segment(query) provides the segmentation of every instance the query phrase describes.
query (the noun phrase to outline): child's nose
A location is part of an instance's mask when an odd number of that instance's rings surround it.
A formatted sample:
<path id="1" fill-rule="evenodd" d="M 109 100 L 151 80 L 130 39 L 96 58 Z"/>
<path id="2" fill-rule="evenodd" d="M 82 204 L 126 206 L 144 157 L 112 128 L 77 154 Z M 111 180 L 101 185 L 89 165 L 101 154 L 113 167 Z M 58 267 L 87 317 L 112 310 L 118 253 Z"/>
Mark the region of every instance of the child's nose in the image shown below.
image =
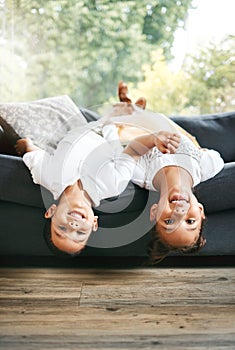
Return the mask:
<path id="1" fill-rule="evenodd" d="M 182 216 L 183 215 L 185 215 L 188 211 L 190 205 L 188 204 L 190 203 L 186 203 L 187 202 L 183 203 L 179 204 L 181 205 L 176 205 L 174 209 L 174 214 Z"/>
<path id="2" fill-rule="evenodd" d="M 81 227 L 82 226 L 82 222 L 76 221 L 73 221 L 69 222 L 70 227 L 75 228 Z"/>

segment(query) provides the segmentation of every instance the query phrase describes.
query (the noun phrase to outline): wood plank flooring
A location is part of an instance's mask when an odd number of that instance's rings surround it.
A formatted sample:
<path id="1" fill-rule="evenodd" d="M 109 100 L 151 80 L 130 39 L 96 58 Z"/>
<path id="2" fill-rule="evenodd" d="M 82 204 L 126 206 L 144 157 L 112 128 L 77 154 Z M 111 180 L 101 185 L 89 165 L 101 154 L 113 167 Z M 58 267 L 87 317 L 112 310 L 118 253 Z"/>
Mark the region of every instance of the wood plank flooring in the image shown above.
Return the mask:
<path id="1" fill-rule="evenodd" d="M 195 350 L 210 349 L 222 350 L 235 349 L 235 276 L 233 268 L 154 268 L 117 269 L 91 268 L 76 269 L 36 268 L 0 268 L 0 349 L 12 350 L 83 349 L 172 349 L 176 350 L 191 349 Z"/>

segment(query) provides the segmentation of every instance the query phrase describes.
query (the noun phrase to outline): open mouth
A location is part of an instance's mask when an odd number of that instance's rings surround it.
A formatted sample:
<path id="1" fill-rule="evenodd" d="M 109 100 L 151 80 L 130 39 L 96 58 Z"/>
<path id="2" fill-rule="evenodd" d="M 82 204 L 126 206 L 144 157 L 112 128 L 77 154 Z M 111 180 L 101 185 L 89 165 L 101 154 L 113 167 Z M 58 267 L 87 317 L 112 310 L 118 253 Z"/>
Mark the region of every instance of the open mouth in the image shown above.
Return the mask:
<path id="1" fill-rule="evenodd" d="M 170 203 L 186 203 L 184 202 L 188 203 L 189 201 L 188 197 L 184 195 L 175 195 L 170 198 Z"/>
<path id="2" fill-rule="evenodd" d="M 78 211 L 72 211 L 67 214 L 75 219 L 80 220 L 85 219 L 85 216 L 82 212 Z"/>

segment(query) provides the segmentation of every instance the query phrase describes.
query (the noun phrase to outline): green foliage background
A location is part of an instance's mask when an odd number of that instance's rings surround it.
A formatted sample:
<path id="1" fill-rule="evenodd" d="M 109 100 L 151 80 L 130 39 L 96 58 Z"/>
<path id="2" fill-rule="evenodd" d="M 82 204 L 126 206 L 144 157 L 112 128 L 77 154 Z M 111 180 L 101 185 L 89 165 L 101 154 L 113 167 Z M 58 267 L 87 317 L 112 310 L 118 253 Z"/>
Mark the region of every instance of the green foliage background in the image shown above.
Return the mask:
<path id="1" fill-rule="evenodd" d="M 137 1 L 91 0 L 29 0 L 0 0 L 0 70 L 1 82 L 0 101 L 24 101 L 64 94 L 68 94 L 78 105 L 89 107 L 116 100 L 116 88 L 119 80 L 124 80 L 132 87 L 133 96 L 145 95 L 151 108 L 167 114 L 209 111 L 212 107 L 211 99 L 223 100 L 223 109 L 233 108 L 234 94 L 234 81 L 232 77 L 234 66 L 232 61 L 218 73 L 207 76 L 205 71 L 219 65 L 219 60 L 227 60 L 222 54 L 227 50 L 222 50 L 219 58 L 216 46 L 210 53 L 209 58 L 206 51 L 201 57 L 191 58 L 190 64 L 185 65 L 183 71 L 176 74 L 169 70 L 168 64 L 172 58 L 171 49 L 176 29 L 184 26 L 192 0 L 141 0 Z M 223 98 L 216 95 L 218 90 L 223 90 Z M 226 89 L 230 89 L 230 98 L 227 97 Z M 210 102 L 205 102 L 207 94 Z M 230 37 L 230 44 L 235 42 Z M 204 66 L 197 61 L 204 61 Z M 209 77 L 205 84 L 205 76 Z"/>

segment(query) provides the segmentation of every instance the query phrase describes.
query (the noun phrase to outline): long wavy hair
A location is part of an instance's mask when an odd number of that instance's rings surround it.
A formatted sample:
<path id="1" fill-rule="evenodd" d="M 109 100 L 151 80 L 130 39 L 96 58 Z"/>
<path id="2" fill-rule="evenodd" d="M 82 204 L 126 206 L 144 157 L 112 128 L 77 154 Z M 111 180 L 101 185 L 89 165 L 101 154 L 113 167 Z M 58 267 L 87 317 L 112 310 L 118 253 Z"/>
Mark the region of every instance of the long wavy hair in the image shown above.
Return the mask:
<path id="1" fill-rule="evenodd" d="M 206 243 L 206 239 L 203 237 L 202 233 L 204 225 L 206 220 L 204 219 L 203 218 L 200 230 L 198 239 L 197 240 L 193 245 L 179 248 L 177 248 L 165 242 L 161 239 L 156 227 L 153 228 L 151 232 L 151 240 L 148 247 L 148 253 L 149 259 L 148 264 L 153 265 L 157 264 L 161 261 L 167 256 L 171 253 L 193 254 L 198 252 L 204 247 Z"/>

